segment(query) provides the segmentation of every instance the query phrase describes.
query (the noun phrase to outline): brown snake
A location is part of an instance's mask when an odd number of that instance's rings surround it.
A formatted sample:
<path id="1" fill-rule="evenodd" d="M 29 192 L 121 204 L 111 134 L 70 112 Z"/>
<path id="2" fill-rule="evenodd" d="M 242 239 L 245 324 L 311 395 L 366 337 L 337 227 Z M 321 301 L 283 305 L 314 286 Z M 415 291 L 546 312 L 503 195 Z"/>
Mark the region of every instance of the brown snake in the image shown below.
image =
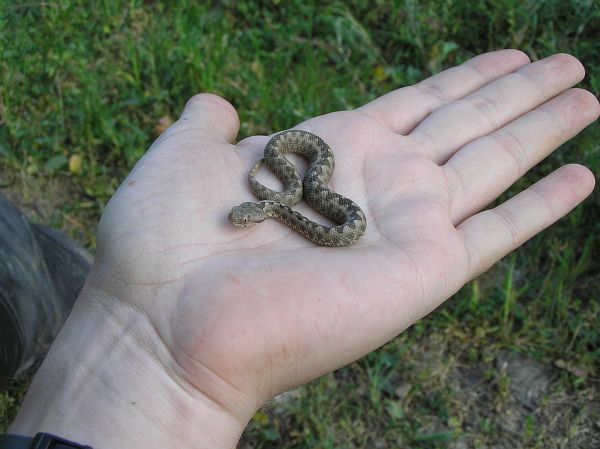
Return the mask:
<path id="1" fill-rule="evenodd" d="M 307 131 L 289 130 L 276 134 L 267 144 L 264 151 L 264 158 L 259 161 L 250 172 L 248 178 L 252 190 L 260 202 L 245 202 L 233 208 L 227 218 L 235 226 L 246 227 L 263 221 L 267 218 L 273 218 L 289 226 L 314 243 L 325 246 L 347 246 L 356 242 L 365 232 L 367 223 L 365 215 L 359 206 L 351 200 L 329 189 L 327 185 L 334 172 L 334 156 L 329 146 L 319 137 Z M 292 209 L 303 197 L 312 207 L 335 222 L 338 226 L 326 226 L 315 222 Z M 268 188 L 258 182 L 255 177 L 263 161 L 284 184 L 284 192 L 278 192 Z M 308 159 L 309 165 L 302 180 L 296 168 L 283 154 L 296 153 Z"/>

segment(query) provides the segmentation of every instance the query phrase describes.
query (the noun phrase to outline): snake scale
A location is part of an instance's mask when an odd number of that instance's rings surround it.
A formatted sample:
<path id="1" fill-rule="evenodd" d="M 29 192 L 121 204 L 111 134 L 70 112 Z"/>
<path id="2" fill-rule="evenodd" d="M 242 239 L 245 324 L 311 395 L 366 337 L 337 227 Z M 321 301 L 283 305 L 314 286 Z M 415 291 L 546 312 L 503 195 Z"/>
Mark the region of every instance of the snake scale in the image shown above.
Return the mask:
<path id="1" fill-rule="evenodd" d="M 267 218 L 273 218 L 287 225 L 311 241 L 319 245 L 336 247 L 352 245 L 364 234 L 367 224 L 365 214 L 355 202 L 331 190 L 327 186 L 333 174 L 335 162 L 331 149 L 321 138 L 307 131 L 295 130 L 288 130 L 277 134 L 269 140 L 264 150 L 264 159 L 259 160 L 250 172 L 248 178 L 251 188 L 260 202 L 245 202 L 233 208 L 227 218 L 235 226 L 246 227 L 263 221 Z M 303 199 L 312 207 L 335 222 L 337 226 L 327 226 L 314 222 L 291 208 Z M 263 161 L 284 184 L 284 191 L 278 192 L 268 188 L 258 182 L 255 177 Z M 283 154 L 296 153 L 308 159 L 309 165 L 302 180 L 296 168 Z"/>

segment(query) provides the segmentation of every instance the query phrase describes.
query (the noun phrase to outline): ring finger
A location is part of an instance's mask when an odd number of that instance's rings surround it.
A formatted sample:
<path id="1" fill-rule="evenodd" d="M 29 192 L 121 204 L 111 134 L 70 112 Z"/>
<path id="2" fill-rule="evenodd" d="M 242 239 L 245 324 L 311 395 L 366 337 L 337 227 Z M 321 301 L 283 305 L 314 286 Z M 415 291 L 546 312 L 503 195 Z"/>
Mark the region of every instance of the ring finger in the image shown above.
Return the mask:
<path id="1" fill-rule="evenodd" d="M 454 224 L 460 223 L 463 219 L 480 210 L 496 198 L 532 167 L 560 145 L 570 139 L 599 117 L 600 111 L 598 100 L 589 92 L 582 89 L 571 89 L 521 117 L 493 133 L 469 143 L 450 158 L 443 168 L 452 193 L 451 215 Z"/>

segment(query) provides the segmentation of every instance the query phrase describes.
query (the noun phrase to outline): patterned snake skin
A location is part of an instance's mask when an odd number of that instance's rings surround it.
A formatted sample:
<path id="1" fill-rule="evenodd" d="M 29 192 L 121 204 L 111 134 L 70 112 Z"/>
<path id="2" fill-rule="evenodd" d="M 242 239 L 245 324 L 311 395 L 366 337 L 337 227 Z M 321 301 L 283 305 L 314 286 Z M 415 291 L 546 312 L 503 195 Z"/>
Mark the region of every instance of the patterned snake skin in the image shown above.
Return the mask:
<path id="1" fill-rule="evenodd" d="M 254 193 L 261 201 L 257 203 L 247 202 L 233 208 L 228 218 L 233 225 L 243 227 L 249 226 L 263 221 L 267 218 L 274 218 L 289 226 L 314 243 L 325 246 L 347 246 L 356 242 L 365 232 L 367 223 L 365 215 L 357 204 L 329 189 L 327 185 L 334 171 L 334 156 L 329 146 L 319 137 L 309 132 L 297 130 L 288 130 L 275 135 L 267 144 L 264 151 L 264 159 L 260 160 L 249 173 L 249 182 Z M 303 198 L 315 209 L 339 225 L 331 227 L 319 224 L 311 220 L 291 208 Z M 263 161 L 277 177 L 284 182 L 284 192 L 277 192 L 266 187 L 256 181 L 255 176 Z M 283 154 L 296 153 L 307 158 L 310 164 L 302 180 L 296 168 Z"/>

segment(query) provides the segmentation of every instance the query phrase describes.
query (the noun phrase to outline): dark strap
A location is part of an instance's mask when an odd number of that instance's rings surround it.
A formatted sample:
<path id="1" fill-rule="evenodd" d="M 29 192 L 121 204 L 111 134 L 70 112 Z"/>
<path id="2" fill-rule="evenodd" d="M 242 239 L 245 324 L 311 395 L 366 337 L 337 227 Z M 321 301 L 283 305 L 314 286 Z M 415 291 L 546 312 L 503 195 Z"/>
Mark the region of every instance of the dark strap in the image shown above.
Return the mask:
<path id="1" fill-rule="evenodd" d="M 45 433 L 38 433 L 34 438 L 20 435 L 8 434 L 0 435 L 0 449 L 93 449 L 89 446 L 83 445 Z"/>
<path id="2" fill-rule="evenodd" d="M 30 449 L 32 440 L 32 438 L 24 436 L 7 434 L 2 434 L 4 435 L 0 435 L 0 449 Z"/>

